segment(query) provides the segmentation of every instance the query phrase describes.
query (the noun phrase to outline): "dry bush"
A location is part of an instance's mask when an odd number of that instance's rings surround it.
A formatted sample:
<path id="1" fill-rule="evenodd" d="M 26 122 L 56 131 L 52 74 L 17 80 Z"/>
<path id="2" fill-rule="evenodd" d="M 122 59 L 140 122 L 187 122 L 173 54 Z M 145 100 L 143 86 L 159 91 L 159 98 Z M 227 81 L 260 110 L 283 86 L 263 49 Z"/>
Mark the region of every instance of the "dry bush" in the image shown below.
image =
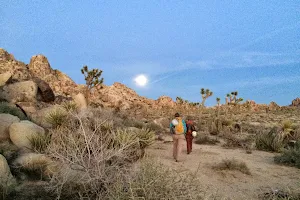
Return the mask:
<path id="1" fill-rule="evenodd" d="M 101 131 L 101 127 L 105 121 L 101 119 L 103 116 L 91 118 L 81 118 L 77 116 L 73 116 L 73 120 L 69 120 L 67 124 L 57 129 L 52 130 L 52 138 L 48 148 L 48 154 L 61 163 L 62 167 L 58 172 L 54 174 L 51 180 L 51 185 L 50 189 L 57 194 L 58 198 L 65 199 L 71 198 L 74 199 L 80 199 L 84 198 L 91 199 L 103 199 L 109 192 L 109 187 L 114 183 L 119 181 L 118 174 L 122 174 L 126 172 L 129 161 L 135 160 L 139 157 L 140 149 L 138 137 L 134 134 L 128 131 L 119 129 L 111 131 Z"/>
<path id="2" fill-rule="evenodd" d="M 295 145 L 294 147 L 289 147 L 289 148 L 284 150 L 282 154 L 279 156 L 275 156 L 274 161 L 279 164 L 289 165 L 290 166 L 294 166 L 298 168 L 300 168 L 300 139 Z"/>
<path id="3" fill-rule="evenodd" d="M 261 195 L 259 195 L 259 199 L 266 200 L 299 200 L 300 198 L 300 193 L 288 190 L 270 189 L 269 191 L 264 193 Z"/>
<path id="4" fill-rule="evenodd" d="M 249 169 L 246 164 L 246 163 L 239 161 L 238 161 L 234 159 L 223 159 L 222 162 L 214 166 L 213 165 L 213 169 L 218 170 L 234 170 L 239 171 L 245 174 L 249 175 L 251 174 Z"/>
<path id="5" fill-rule="evenodd" d="M 245 138 L 239 138 L 238 136 L 230 135 L 232 134 L 228 134 L 223 136 L 224 140 L 225 138 L 225 142 L 222 146 L 226 148 L 244 148 L 246 149 L 250 147 L 254 139 L 250 136 L 249 136 Z"/>
<path id="6" fill-rule="evenodd" d="M 196 136 L 195 141 L 196 144 L 203 144 L 216 145 L 216 144 L 221 142 L 218 140 L 219 139 L 215 137 L 213 138 L 207 135 L 202 135 L 198 134 L 200 135 Z"/>
<path id="7" fill-rule="evenodd" d="M 175 199 L 204 199 L 203 194 L 204 192 L 200 185 L 199 181 L 195 177 L 197 176 L 192 173 L 180 173 L 170 169 L 152 159 L 144 159 L 139 165 L 136 171 L 129 178 L 127 183 L 126 181 L 127 190 L 121 190 L 122 194 L 117 198 L 114 196 L 110 199 Z"/>

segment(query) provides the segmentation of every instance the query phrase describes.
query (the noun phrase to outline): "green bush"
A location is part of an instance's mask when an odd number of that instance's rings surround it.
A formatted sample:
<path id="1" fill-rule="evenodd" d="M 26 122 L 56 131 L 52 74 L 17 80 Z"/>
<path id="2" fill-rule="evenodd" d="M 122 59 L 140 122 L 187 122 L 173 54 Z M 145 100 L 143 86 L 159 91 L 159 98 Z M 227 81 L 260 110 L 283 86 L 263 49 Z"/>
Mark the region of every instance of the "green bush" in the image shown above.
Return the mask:
<path id="1" fill-rule="evenodd" d="M 0 102 L 0 113 L 5 113 L 13 115 L 18 117 L 19 119 L 24 120 L 30 120 L 26 116 L 20 109 L 5 102 Z"/>
<path id="2" fill-rule="evenodd" d="M 297 141 L 294 147 L 289 147 L 288 149 L 284 150 L 282 154 L 279 156 L 275 156 L 274 161 L 279 164 L 289 165 L 290 166 L 294 166 L 298 168 L 300 168 L 300 141 Z"/>

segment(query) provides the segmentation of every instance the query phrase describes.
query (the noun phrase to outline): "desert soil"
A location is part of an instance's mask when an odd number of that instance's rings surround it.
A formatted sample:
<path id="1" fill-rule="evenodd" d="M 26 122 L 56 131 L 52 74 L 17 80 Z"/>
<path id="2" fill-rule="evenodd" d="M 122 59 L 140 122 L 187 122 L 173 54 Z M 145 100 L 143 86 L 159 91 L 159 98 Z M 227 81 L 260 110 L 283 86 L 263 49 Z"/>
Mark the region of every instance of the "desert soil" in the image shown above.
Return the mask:
<path id="1" fill-rule="evenodd" d="M 172 156 L 172 143 L 157 142 L 149 148 L 147 154 L 156 158 L 162 163 L 168 167 L 183 172 L 196 172 L 195 175 L 200 181 L 207 195 L 213 195 L 219 199 L 259 199 L 259 196 L 271 190 L 298 190 L 300 187 L 300 169 L 274 164 L 274 156 L 277 154 L 260 151 L 253 151 L 252 154 L 246 154 L 245 150 L 241 149 L 226 149 L 220 146 L 201 145 L 193 144 L 193 152 L 187 156 L 186 152 L 186 148 L 183 150 L 181 162 L 175 162 Z M 250 176 L 238 171 L 217 171 L 211 167 L 219 163 L 224 159 L 233 159 L 245 162 L 250 170 L 251 174 Z"/>

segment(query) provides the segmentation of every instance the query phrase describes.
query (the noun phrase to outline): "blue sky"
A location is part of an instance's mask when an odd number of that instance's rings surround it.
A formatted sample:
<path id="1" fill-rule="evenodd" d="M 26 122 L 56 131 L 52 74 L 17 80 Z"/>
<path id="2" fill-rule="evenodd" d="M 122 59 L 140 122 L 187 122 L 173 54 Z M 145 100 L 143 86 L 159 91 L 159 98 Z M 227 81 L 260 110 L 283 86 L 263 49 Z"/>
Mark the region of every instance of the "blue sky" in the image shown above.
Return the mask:
<path id="1" fill-rule="evenodd" d="M 200 88 L 210 88 L 215 94 L 207 100 L 207 105 L 214 105 L 217 97 L 221 97 L 223 103 L 226 93 L 237 90 L 241 98 L 254 100 L 259 103 L 267 103 L 274 101 L 281 105 L 288 105 L 295 98 L 300 96 L 300 0 L 287 0 L 283 1 L 273 0 L 234 0 L 202 0 L 160 0 L 145 1 L 131 0 L 106 0 L 90 1 L 52 0 L 46 1 L 17 0 L 15 1 L 0 1 L 0 47 L 4 48 L 13 54 L 17 59 L 29 63 L 31 55 L 42 54 L 48 57 L 52 68 L 61 70 L 78 83 L 83 83 L 84 79 L 80 72 L 83 65 L 87 65 L 91 68 L 102 68 L 105 84 L 110 85 L 116 82 L 121 82 L 135 90 L 141 95 L 150 98 L 155 99 L 162 95 L 167 95 L 175 99 L 176 95 L 194 102 L 201 101 Z M 133 81 L 134 77 L 139 74 L 144 74 L 150 79 L 147 87 L 137 87 Z"/>

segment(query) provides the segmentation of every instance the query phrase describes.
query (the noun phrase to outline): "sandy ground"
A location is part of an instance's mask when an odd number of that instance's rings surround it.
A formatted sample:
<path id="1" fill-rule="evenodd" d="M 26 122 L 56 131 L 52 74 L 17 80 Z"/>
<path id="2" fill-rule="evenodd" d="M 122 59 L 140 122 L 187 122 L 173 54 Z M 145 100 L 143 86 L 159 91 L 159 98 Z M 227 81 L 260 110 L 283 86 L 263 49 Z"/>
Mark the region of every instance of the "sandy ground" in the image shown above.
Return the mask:
<path id="1" fill-rule="evenodd" d="M 196 175 L 205 189 L 207 194 L 214 194 L 220 199 L 259 199 L 258 195 L 263 194 L 271 189 L 276 190 L 276 189 L 285 190 L 289 189 L 296 190 L 300 188 L 300 169 L 278 165 L 274 163 L 273 159 L 275 154 L 261 151 L 253 151 L 252 154 L 246 154 L 245 150 L 241 149 L 226 149 L 220 146 L 198 145 L 193 143 L 193 152 L 187 156 L 185 148 L 182 154 L 182 161 L 177 163 L 172 157 L 172 142 L 170 143 L 157 142 L 149 148 L 147 154 L 155 157 L 165 165 L 171 168 L 175 168 L 181 171 L 186 171 L 197 172 Z M 231 159 L 232 157 L 240 161 L 244 161 L 249 168 L 252 175 L 247 175 L 237 171 L 219 171 L 211 168 L 224 159 Z"/>

